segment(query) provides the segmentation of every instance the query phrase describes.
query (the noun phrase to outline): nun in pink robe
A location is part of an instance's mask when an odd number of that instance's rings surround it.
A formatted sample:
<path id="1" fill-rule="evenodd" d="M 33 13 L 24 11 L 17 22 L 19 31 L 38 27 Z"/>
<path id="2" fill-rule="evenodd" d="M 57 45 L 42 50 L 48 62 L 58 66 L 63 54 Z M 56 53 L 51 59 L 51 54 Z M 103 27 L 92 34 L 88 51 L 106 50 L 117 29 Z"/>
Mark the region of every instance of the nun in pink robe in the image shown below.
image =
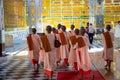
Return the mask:
<path id="1" fill-rule="evenodd" d="M 40 37 L 41 47 L 39 55 L 39 62 L 40 64 L 44 63 L 44 59 L 45 51 L 42 47 L 42 44 L 41 39 Z M 44 36 L 44 33 L 43 34 Z M 42 36 L 42 35 L 41 34 L 41 36 Z"/>
<path id="2" fill-rule="evenodd" d="M 75 51 L 74 46 L 76 43 L 76 36 L 70 36 L 70 40 L 69 38 L 70 44 L 70 50 L 68 60 L 70 69 L 71 67 L 72 69 L 73 70 L 77 70 L 77 62 L 76 49 Z"/>
<path id="3" fill-rule="evenodd" d="M 114 35 L 111 31 L 110 33 L 111 27 L 110 25 L 107 25 L 106 28 L 107 31 L 101 34 L 103 43 L 104 44 L 103 57 L 103 58 L 107 63 L 105 67 L 107 68 L 107 66 L 110 70 L 111 64 L 112 60 L 113 62 L 113 58 L 114 48 L 113 47 Z"/>
<path id="4" fill-rule="evenodd" d="M 60 47 L 56 48 L 55 47 L 56 53 L 56 62 L 58 65 L 59 61 L 60 63 L 61 57 Z M 57 30 L 54 28 L 52 28 L 53 33 L 57 41 L 58 39 L 60 42 L 59 37 L 58 30 Z"/>
<path id="5" fill-rule="evenodd" d="M 43 49 L 41 49 L 39 55 L 40 55 L 39 58 L 39 62 L 40 64 L 44 62 L 44 58 L 45 50 Z"/>
<path id="6" fill-rule="evenodd" d="M 75 27 L 75 25 L 71 25 L 71 30 L 69 32 L 72 34 L 70 35 L 75 35 L 74 29 Z"/>
<path id="7" fill-rule="evenodd" d="M 68 60 L 69 52 L 69 34 L 70 33 L 66 32 L 66 27 L 64 26 L 62 26 L 62 31 L 64 32 L 59 33 L 59 37 L 61 44 L 60 49 L 61 53 L 61 57 L 62 63 L 64 61 L 65 64 L 68 64 Z"/>
<path id="8" fill-rule="evenodd" d="M 35 64 L 39 65 L 38 64 L 39 60 L 39 56 L 41 45 L 40 41 L 41 43 L 39 35 L 36 34 L 36 29 L 34 27 L 32 30 L 33 34 L 31 36 L 31 42 L 33 43 L 29 43 L 33 45 L 31 45 L 33 49 L 32 51 L 29 51 L 29 57 L 35 67 Z"/>
<path id="9" fill-rule="evenodd" d="M 78 35 L 79 34 L 79 30 L 77 29 L 75 30 L 75 33 L 76 33 L 77 43 L 75 44 L 74 49 L 76 49 L 76 55 L 77 55 L 77 67 L 78 67 L 78 70 L 82 70 L 83 72 L 88 72 L 89 73 L 91 71 L 91 60 L 90 60 L 90 57 L 88 52 L 88 49 L 89 49 L 89 41 L 88 38 L 86 36 L 84 36 L 85 30 L 83 30 L 83 33 L 81 32 L 81 34 L 83 34 L 82 36 Z M 82 31 L 82 30 L 81 31 Z"/>
<path id="10" fill-rule="evenodd" d="M 62 32 L 61 28 L 62 26 L 63 25 L 59 24 L 57 26 L 58 30 L 57 28 L 57 33 L 61 33 Z"/>
<path id="11" fill-rule="evenodd" d="M 47 29 L 47 35 L 44 35 L 45 39 L 43 40 L 42 41 L 43 48 L 45 49 L 44 62 L 44 66 L 45 72 L 48 76 L 52 76 L 53 74 L 54 69 L 55 71 L 56 65 L 55 59 L 56 57 L 56 53 L 54 45 L 55 38 L 54 34 L 51 33 L 52 29 L 51 26 L 47 26 L 46 31 Z M 43 45 L 43 43 L 44 43 L 44 44 Z"/>
<path id="12" fill-rule="evenodd" d="M 33 45 L 33 54 L 38 64 L 39 59 L 40 47 L 40 42 L 39 44 L 40 41 L 39 36 L 36 34 L 32 34 L 31 37 L 32 37 Z"/>

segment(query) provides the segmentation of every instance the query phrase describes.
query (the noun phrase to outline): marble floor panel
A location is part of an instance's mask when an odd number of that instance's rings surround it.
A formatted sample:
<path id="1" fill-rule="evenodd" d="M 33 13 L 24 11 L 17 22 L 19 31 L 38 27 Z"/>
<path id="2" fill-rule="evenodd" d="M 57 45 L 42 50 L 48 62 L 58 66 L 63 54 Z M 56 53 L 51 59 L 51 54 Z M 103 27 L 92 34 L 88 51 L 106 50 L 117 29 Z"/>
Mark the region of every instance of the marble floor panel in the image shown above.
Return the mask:
<path id="1" fill-rule="evenodd" d="M 91 58 L 92 62 L 101 74 L 105 79 L 106 80 L 120 80 L 120 51 L 119 50 L 115 50 L 114 53 L 114 59 L 112 63 L 111 70 L 109 70 L 104 67 L 106 64 L 107 63 L 103 60 L 102 56 L 102 52 L 98 52 L 90 53 Z"/>
<path id="2" fill-rule="evenodd" d="M 24 50 L 20 51 L 20 52 L 13 56 L 0 57 L 0 80 L 46 80 L 50 79 L 44 74 L 44 71 L 42 67 L 39 68 L 39 70 L 35 70 L 30 62 L 29 63 L 28 56 L 27 57 L 28 53 L 28 52 L 27 48 Z M 91 45 L 91 49 L 89 50 L 92 63 L 96 66 L 91 68 L 94 70 L 97 69 L 105 79 L 106 80 L 120 80 L 120 51 L 119 51 L 115 49 L 114 54 L 114 60 L 112 64 L 111 70 L 108 70 L 104 68 L 105 64 L 106 64 L 102 57 L 102 54 L 103 46 L 101 41 L 96 41 L 92 44 L 94 45 Z M 56 69 L 54 74 L 53 75 L 53 80 L 56 80 L 57 74 L 60 71 L 65 71 L 68 69 Z"/>

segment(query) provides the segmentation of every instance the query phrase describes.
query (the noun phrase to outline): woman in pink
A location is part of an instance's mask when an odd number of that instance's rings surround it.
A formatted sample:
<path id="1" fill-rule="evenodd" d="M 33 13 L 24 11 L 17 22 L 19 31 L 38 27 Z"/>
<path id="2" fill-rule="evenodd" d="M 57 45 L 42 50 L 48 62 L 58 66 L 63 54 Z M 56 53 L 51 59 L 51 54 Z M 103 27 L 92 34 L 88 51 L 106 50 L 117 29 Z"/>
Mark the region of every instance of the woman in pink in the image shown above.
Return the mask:
<path id="1" fill-rule="evenodd" d="M 65 66 L 68 65 L 68 61 L 69 51 L 69 35 L 67 31 L 66 33 L 66 27 L 64 26 L 62 26 L 62 31 L 63 32 L 59 33 L 59 36 L 61 44 L 60 48 L 61 54 L 61 59 L 63 63 L 64 61 Z"/>
<path id="2" fill-rule="evenodd" d="M 54 45 L 55 38 L 54 34 L 51 33 L 52 29 L 52 27 L 48 25 L 46 28 L 47 34 L 43 36 L 41 36 L 42 45 L 45 51 L 44 60 L 44 65 L 45 73 L 50 76 L 54 75 L 53 74 L 53 72 L 56 67 L 56 62 L 55 61 L 56 57 L 56 53 Z"/>
<path id="3" fill-rule="evenodd" d="M 39 55 L 40 55 L 39 60 L 39 62 L 42 66 L 44 64 L 44 60 L 45 50 L 42 48 L 41 49 Z M 42 33 L 41 36 L 45 35 L 45 33 Z M 41 41 L 41 39 L 40 37 L 40 43 Z M 42 43 L 41 43 L 41 47 L 42 47 Z"/>
<path id="4" fill-rule="evenodd" d="M 29 48 L 32 47 L 32 50 L 29 51 L 29 57 L 35 67 L 35 65 L 36 63 L 38 67 L 39 57 L 40 50 L 41 46 L 41 45 L 40 41 L 41 43 L 40 38 L 36 33 L 36 29 L 34 28 L 32 28 L 32 33 L 34 34 L 30 35 L 29 34 L 29 38 L 28 42 Z M 29 44 L 30 39 L 31 41 Z"/>
<path id="5" fill-rule="evenodd" d="M 77 40 L 75 46 L 74 47 L 76 50 L 77 60 L 77 64 L 78 70 L 82 70 L 84 72 L 90 72 L 91 70 L 91 62 L 90 57 L 88 52 L 89 46 L 89 41 L 86 37 L 85 35 L 84 37 L 85 31 L 85 29 L 83 29 L 81 30 L 81 34 L 82 36 L 79 35 L 79 29 L 75 29 L 76 36 Z"/>
<path id="6" fill-rule="evenodd" d="M 75 35 L 74 29 L 75 27 L 76 26 L 72 24 L 71 26 L 71 30 L 69 32 L 73 35 Z"/>
<path id="7" fill-rule="evenodd" d="M 73 69 L 73 70 L 77 70 L 77 63 L 76 50 L 75 51 L 74 46 L 76 43 L 76 36 L 75 35 L 73 36 L 74 35 L 70 36 L 69 40 L 70 42 L 69 41 L 70 45 L 70 50 L 68 59 L 69 65 L 69 67 Z"/>
<path id="8" fill-rule="evenodd" d="M 107 31 L 101 34 L 103 43 L 104 45 L 103 57 L 107 64 L 104 66 L 109 69 L 111 68 L 111 62 L 113 61 L 113 57 L 114 49 L 113 47 L 114 35 L 111 31 L 110 33 L 111 27 L 110 25 L 107 25 L 106 28 Z"/>
<path id="9" fill-rule="evenodd" d="M 60 63 L 61 57 L 60 47 L 56 48 L 55 47 L 56 53 L 56 62 L 58 65 L 59 61 Z M 58 39 L 59 35 L 56 29 L 54 28 L 52 28 L 53 33 L 55 38 L 57 39 L 55 40 L 59 40 L 59 37 Z"/>
<path id="10" fill-rule="evenodd" d="M 57 26 L 58 29 L 57 30 L 58 33 L 61 33 L 62 32 L 61 28 L 62 26 L 63 25 L 59 24 Z"/>

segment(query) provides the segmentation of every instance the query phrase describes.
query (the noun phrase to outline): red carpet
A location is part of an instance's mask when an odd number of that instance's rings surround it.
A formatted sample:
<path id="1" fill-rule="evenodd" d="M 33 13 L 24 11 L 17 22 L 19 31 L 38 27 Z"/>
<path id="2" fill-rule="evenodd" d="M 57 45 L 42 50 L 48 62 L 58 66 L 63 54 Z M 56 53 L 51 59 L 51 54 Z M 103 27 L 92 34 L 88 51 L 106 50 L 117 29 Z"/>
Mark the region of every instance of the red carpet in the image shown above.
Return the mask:
<path id="1" fill-rule="evenodd" d="M 70 71 L 66 71 L 62 72 L 58 72 L 57 80 L 79 80 L 80 74 L 82 73 L 77 72 L 79 73 L 77 73 Z M 93 71 L 94 76 L 94 80 L 105 80 L 100 74 L 98 71 Z M 91 80 L 92 79 L 92 75 L 90 74 L 86 74 L 88 75 L 84 74 L 83 76 L 83 80 Z"/>

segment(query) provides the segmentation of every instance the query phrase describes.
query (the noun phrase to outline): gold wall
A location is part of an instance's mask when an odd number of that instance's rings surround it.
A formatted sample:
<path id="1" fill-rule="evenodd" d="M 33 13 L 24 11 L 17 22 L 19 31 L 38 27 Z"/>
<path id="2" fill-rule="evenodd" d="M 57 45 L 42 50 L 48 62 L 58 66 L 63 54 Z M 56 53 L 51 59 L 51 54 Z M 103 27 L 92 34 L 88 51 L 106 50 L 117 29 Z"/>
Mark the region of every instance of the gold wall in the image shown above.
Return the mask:
<path id="1" fill-rule="evenodd" d="M 78 29 L 81 25 L 86 26 L 86 23 L 89 22 L 89 5 L 88 0 L 44 0 L 42 7 L 42 20 L 45 25 L 50 24 L 56 27 L 58 23 L 61 23 L 67 26 L 68 29 L 73 22 Z M 117 23 L 118 20 L 120 20 L 120 0 L 104 0 L 104 21 L 105 25 L 110 24 L 115 27 Z"/>
<path id="2" fill-rule="evenodd" d="M 26 13 L 25 0 L 3 0 L 4 2 L 4 16 L 5 28 L 17 28 L 26 27 Z"/>
<path id="3" fill-rule="evenodd" d="M 71 24 L 75 24 L 76 28 L 78 28 L 83 25 L 83 26 L 87 26 L 85 25 L 89 20 L 89 10 L 88 5 L 84 2 L 86 1 L 80 0 L 44 0 L 42 9 L 42 19 L 43 23 L 47 25 L 47 24 L 51 24 L 51 25 L 56 27 L 58 23 L 62 23 L 63 24 L 68 28 L 69 28 Z"/>
<path id="4" fill-rule="evenodd" d="M 104 11 L 105 9 L 104 15 L 104 19 L 105 25 L 110 24 L 115 27 L 116 27 L 116 25 L 118 21 L 119 19 L 120 21 L 120 0 L 105 0 Z"/>

